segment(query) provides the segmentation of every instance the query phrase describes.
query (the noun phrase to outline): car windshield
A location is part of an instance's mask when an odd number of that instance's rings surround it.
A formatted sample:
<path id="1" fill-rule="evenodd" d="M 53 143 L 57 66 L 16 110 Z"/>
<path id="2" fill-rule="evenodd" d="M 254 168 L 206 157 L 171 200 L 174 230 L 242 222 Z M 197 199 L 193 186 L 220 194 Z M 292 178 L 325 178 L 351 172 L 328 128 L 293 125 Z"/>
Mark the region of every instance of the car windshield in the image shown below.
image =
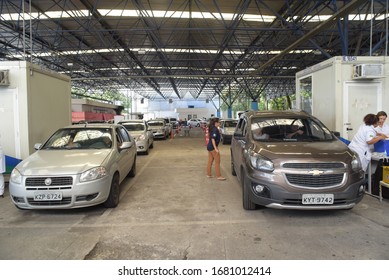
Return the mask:
<path id="1" fill-rule="evenodd" d="M 129 131 L 144 131 L 145 127 L 144 124 L 140 123 L 123 123 L 122 125 Z"/>
<path id="2" fill-rule="evenodd" d="M 320 122 L 314 119 L 310 118 L 254 118 L 251 123 L 251 130 L 253 139 L 259 141 L 326 141 L 333 140 L 333 137 L 330 131 Z"/>
<path id="3" fill-rule="evenodd" d="M 149 126 L 164 126 L 164 123 L 161 121 L 150 121 L 148 122 Z"/>
<path id="4" fill-rule="evenodd" d="M 237 124 L 237 120 L 229 120 L 227 121 L 228 120 L 224 121 L 223 127 L 226 128 L 235 128 Z"/>
<path id="5" fill-rule="evenodd" d="M 61 129 L 54 133 L 49 139 L 42 147 L 41 149 L 106 149 L 112 147 L 112 136 L 110 128 L 90 128 L 87 127 L 83 128 L 67 128 Z"/>

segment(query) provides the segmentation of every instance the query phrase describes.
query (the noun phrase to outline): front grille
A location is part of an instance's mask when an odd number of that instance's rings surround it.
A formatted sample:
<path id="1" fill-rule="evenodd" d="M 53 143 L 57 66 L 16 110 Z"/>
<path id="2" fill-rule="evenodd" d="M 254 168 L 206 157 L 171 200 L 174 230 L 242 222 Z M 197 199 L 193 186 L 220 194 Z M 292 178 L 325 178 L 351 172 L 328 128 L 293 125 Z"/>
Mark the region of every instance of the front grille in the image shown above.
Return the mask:
<path id="1" fill-rule="evenodd" d="M 51 183 L 50 186 L 69 186 L 73 184 L 73 178 L 68 176 L 66 177 L 30 177 L 26 179 L 26 186 L 33 186 L 31 187 L 38 186 L 46 186 L 45 181 L 45 180 L 49 178 L 51 179 Z"/>
<path id="2" fill-rule="evenodd" d="M 285 163 L 281 166 L 285 168 L 302 169 L 309 169 L 307 170 L 316 169 L 336 169 L 343 168 L 345 167 L 344 163 L 338 162 L 324 162 L 320 163 Z"/>
<path id="3" fill-rule="evenodd" d="M 71 203 L 71 197 L 63 197 L 63 199 L 59 201 L 36 201 L 32 198 L 28 198 L 28 202 L 30 205 L 39 206 L 54 206 L 63 205 L 67 205 Z"/>
<path id="4" fill-rule="evenodd" d="M 304 174 L 286 174 L 287 179 L 290 184 L 302 187 L 318 188 L 336 186 L 340 185 L 343 181 L 345 175 L 343 173 L 339 174 L 323 174 L 319 176 L 310 175 Z"/>

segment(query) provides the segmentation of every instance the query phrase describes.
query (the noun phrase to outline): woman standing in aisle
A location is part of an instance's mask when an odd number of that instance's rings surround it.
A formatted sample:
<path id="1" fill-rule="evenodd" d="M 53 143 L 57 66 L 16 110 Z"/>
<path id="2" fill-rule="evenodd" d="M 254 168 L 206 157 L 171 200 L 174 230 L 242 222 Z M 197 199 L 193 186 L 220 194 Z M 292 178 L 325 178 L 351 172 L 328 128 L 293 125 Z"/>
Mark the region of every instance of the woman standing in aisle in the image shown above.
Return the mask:
<path id="1" fill-rule="evenodd" d="M 208 178 L 212 178 L 212 165 L 214 161 L 215 163 L 215 170 L 216 176 L 218 180 L 225 180 L 225 178 L 221 176 L 220 167 L 220 153 L 218 147 L 218 146 L 220 142 L 220 133 L 219 129 L 220 123 L 220 119 L 218 118 L 212 118 L 209 123 L 208 131 L 209 133 L 209 140 L 207 145 L 208 155 L 207 176 Z"/>
<path id="2" fill-rule="evenodd" d="M 357 132 L 354 136 L 350 144 L 349 143 L 349 148 L 353 151 L 358 154 L 362 165 L 363 170 L 366 171 L 371 159 L 371 150 L 370 145 L 377 143 L 377 142 L 386 138 L 385 134 L 377 133 L 375 129 L 378 125 L 378 117 L 373 114 L 368 114 L 363 118 L 364 124 L 360 126 Z"/>

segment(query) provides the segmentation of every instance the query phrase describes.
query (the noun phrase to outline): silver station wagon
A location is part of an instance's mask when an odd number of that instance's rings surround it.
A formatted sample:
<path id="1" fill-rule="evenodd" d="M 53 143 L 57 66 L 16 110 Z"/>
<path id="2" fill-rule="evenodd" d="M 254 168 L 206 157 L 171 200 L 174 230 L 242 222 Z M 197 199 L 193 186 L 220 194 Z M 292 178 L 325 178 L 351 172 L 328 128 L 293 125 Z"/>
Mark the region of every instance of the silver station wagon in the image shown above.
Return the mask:
<path id="1" fill-rule="evenodd" d="M 136 170 L 136 145 L 134 140 L 123 126 L 111 124 L 85 124 L 71 126 L 60 129 L 53 134 L 43 145 L 39 144 L 34 145 L 38 150 L 18 164 L 11 173 L 9 183 L 10 196 L 15 206 L 21 209 L 64 209 L 85 207 L 100 204 L 110 208 L 117 206 L 119 202 L 120 184 L 127 176 L 134 177 Z"/>
<path id="2" fill-rule="evenodd" d="M 242 189 L 243 208 L 247 210 L 253 210 L 260 206 L 281 209 L 350 209 L 363 199 L 365 178 L 359 159 L 355 154 L 317 119 L 303 111 L 294 111 L 277 111 L 247 112 L 241 115 L 233 136 L 231 146 L 231 160 L 232 174 L 238 176 Z"/>

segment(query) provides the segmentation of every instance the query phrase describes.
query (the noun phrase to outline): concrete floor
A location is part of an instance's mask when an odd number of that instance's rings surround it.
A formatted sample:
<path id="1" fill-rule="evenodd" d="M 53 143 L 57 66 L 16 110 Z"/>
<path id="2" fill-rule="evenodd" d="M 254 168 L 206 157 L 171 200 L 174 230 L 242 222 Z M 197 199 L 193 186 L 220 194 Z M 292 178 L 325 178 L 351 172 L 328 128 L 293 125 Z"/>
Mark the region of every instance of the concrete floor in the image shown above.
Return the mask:
<path id="1" fill-rule="evenodd" d="M 366 195 L 360 204 L 348 211 L 297 211 L 266 209 L 246 211 L 242 208 L 240 187 L 236 178 L 231 175 L 229 145 L 221 145 L 222 173 L 228 180 L 222 181 L 206 178 L 205 173 L 207 154 L 202 133 L 193 130 L 190 138 L 177 136 L 173 139 L 156 141 L 149 155 L 138 155 L 136 178 L 126 179 L 122 185 L 120 205 L 114 209 L 95 207 L 66 211 L 19 211 L 11 202 L 6 188 L 6 197 L 0 200 L 0 259 L 5 260 L 80 260 L 84 259 L 173 260 L 202 260 L 209 259 L 232 260 L 250 260 L 257 259 L 272 260 L 305 259 L 324 260 L 389 260 L 389 199 L 380 203 L 376 198 Z"/>

